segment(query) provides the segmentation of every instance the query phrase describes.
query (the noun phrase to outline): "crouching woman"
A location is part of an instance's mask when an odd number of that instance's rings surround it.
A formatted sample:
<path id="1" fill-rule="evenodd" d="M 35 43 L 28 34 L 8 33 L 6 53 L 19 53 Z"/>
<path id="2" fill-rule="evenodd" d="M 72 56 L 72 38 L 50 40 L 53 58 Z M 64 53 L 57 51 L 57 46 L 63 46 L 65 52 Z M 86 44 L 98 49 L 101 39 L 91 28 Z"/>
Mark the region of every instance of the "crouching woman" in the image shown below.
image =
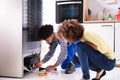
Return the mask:
<path id="1" fill-rule="evenodd" d="M 58 30 L 58 34 L 62 35 L 62 38 L 66 39 L 68 42 L 73 43 L 76 47 L 77 52 L 78 56 L 78 58 L 81 64 L 81 68 L 83 75 L 81 79 L 82 80 L 89 80 L 90 78 L 90 74 L 89 69 L 94 71 L 96 72 L 96 76 L 91 80 L 100 80 L 105 74 L 106 76 L 106 71 L 109 71 L 113 69 L 115 65 L 116 61 L 115 59 L 115 55 L 114 53 L 107 43 L 97 34 L 91 31 L 88 31 L 84 29 L 83 25 L 81 25 L 78 21 L 74 20 L 65 20 L 65 21 L 61 23 Z"/>

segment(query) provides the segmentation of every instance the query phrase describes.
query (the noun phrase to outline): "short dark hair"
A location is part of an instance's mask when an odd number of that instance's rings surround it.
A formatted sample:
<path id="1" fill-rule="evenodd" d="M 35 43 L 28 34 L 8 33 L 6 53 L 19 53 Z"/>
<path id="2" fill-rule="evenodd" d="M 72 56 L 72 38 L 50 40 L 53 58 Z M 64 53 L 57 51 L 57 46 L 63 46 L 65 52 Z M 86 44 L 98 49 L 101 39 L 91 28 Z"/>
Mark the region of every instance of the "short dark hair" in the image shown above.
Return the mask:
<path id="1" fill-rule="evenodd" d="M 47 24 L 46 25 L 42 25 L 39 29 L 39 38 L 40 40 L 44 40 L 49 37 L 53 34 L 53 25 Z"/>

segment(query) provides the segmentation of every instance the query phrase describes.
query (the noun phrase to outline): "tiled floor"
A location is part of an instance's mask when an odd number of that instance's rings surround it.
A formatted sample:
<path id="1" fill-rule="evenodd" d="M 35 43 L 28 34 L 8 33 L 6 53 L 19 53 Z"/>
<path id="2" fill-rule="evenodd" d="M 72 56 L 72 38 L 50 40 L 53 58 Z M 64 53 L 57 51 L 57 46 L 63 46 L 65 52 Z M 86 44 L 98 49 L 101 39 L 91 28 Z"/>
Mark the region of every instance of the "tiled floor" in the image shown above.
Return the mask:
<path id="1" fill-rule="evenodd" d="M 38 76 L 39 73 L 41 73 L 37 70 L 32 73 L 31 73 L 27 75 L 23 78 L 22 79 L 14 78 L 10 78 L 0 77 L 0 80 L 80 80 L 82 75 L 81 68 L 77 68 L 75 72 L 72 74 L 65 74 L 63 69 L 62 69 L 59 67 L 58 67 L 56 72 L 54 72 L 48 73 L 48 76 L 41 76 L 43 77 Z M 120 67 L 118 68 L 119 67 L 115 67 L 113 70 L 109 71 L 107 71 L 107 74 L 100 80 L 120 80 L 119 78 L 120 76 Z M 90 71 L 90 74 L 91 78 L 94 78 L 96 73 L 92 71 Z M 56 61 L 52 61 L 52 60 L 48 62 L 42 67 L 45 67 L 49 64 L 53 62 L 54 62 Z M 120 64 L 120 61 L 117 61 L 118 64 Z"/>
<path id="2" fill-rule="evenodd" d="M 81 76 L 82 76 L 81 69 L 79 68 L 77 68 L 75 72 L 72 74 L 64 74 L 64 70 L 59 69 L 59 70 L 56 71 L 58 72 L 54 72 L 48 73 L 48 76 L 41 76 L 43 77 L 38 76 L 38 73 L 41 73 L 37 70 L 30 74 L 25 76 L 23 79 L 13 78 L 5 78 L 1 77 L 0 80 L 80 80 Z M 115 68 L 111 71 L 107 71 L 107 74 L 100 80 L 119 80 L 120 74 L 120 68 Z M 95 75 L 95 72 L 91 71 L 90 70 L 91 77 L 92 79 Z"/>

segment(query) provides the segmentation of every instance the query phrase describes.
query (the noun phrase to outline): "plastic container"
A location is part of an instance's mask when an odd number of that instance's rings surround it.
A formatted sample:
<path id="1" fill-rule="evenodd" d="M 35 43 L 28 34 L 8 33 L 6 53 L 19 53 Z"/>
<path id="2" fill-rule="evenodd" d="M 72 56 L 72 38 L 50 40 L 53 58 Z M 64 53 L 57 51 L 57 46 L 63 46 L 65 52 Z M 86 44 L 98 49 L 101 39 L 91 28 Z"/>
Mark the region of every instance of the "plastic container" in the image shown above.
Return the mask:
<path id="1" fill-rule="evenodd" d="M 120 15 L 116 15 L 116 19 L 119 20 L 120 20 Z"/>
<path id="2" fill-rule="evenodd" d="M 118 14 L 120 14 L 120 8 L 118 8 Z"/>
<path id="3" fill-rule="evenodd" d="M 118 8 L 118 12 L 116 16 L 116 19 L 119 20 L 120 20 L 120 8 Z"/>
<path id="4" fill-rule="evenodd" d="M 90 21 L 92 20 L 92 12 L 89 8 L 88 11 L 88 13 L 87 20 Z"/>

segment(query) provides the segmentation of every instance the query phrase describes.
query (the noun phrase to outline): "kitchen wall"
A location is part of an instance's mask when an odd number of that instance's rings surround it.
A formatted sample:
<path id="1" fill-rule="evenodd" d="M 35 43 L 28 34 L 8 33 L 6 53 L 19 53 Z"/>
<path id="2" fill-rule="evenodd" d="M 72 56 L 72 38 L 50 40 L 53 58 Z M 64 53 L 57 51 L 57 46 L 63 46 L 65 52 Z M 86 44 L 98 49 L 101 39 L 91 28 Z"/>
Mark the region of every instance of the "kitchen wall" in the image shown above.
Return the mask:
<path id="1" fill-rule="evenodd" d="M 105 8 L 105 17 L 109 16 L 107 15 L 110 14 L 113 16 L 113 19 L 117 18 L 116 17 L 117 12 L 119 7 L 120 7 L 120 0 L 116 0 L 116 3 L 109 4 L 105 3 L 105 0 L 88 0 L 88 4 L 87 2 L 88 8 L 90 8 L 92 11 L 92 19 L 95 20 L 100 20 L 97 18 L 102 17 L 103 17 L 103 11 Z M 93 4 L 94 4 L 94 5 L 93 6 Z M 107 19 L 107 18 L 106 17 L 106 19 Z"/>

